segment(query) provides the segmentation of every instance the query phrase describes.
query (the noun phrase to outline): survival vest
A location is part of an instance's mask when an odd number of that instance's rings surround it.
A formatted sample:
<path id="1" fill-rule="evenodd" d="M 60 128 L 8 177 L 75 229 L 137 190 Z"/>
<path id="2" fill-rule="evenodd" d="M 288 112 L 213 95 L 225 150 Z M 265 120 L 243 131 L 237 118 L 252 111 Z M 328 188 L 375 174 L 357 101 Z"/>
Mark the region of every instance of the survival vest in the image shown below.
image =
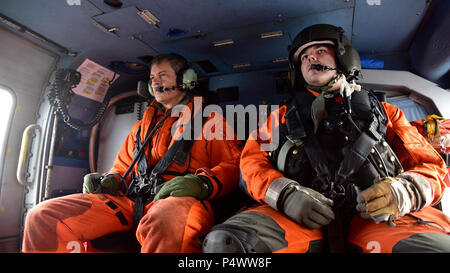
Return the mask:
<path id="1" fill-rule="evenodd" d="M 269 154 L 269 158 L 274 166 L 287 177 L 297 181 L 304 186 L 310 187 L 332 199 L 345 199 L 353 203 L 356 197 L 356 191 L 367 189 L 381 177 L 394 176 L 403 171 L 401 164 L 389 144 L 385 141 L 387 117 L 382 106 L 372 91 L 363 89 L 362 91 L 354 92 L 349 100 L 337 101 L 335 97 L 325 98 L 327 117 L 320 122 L 316 133 L 314 133 L 314 124 L 311 117 L 311 104 L 315 98 L 310 92 L 300 92 L 296 93 L 285 114 L 286 124 L 281 124 L 279 129 L 280 137 L 280 144 L 276 150 Z"/>
<path id="2" fill-rule="evenodd" d="M 401 164 L 389 144 L 385 141 L 387 118 L 384 109 L 372 91 L 363 89 L 357 92 L 353 92 L 350 98 L 344 98 L 340 101 L 337 100 L 339 93 L 325 99 L 326 117 L 319 122 L 316 133 L 314 123 L 311 117 L 311 106 L 315 98 L 310 92 L 303 92 L 295 93 L 285 115 L 286 123 L 279 126 L 280 144 L 277 150 L 269 154 L 269 161 L 287 177 L 297 181 L 302 185 L 312 188 L 334 201 L 335 220 L 327 226 L 324 231 L 328 241 L 329 251 L 334 252 L 343 252 L 345 248 L 345 239 L 348 226 L 356 212 L 355 208 L 357 193 L 369 187 L 378 181 L 380 177 L 395 176 L 403 171 Z"/>
<path id="3" fill-rule="evenodd" d="M 152 201 L 160 188 L 165 181 L 161 174 L 169 174 L 177 176 L 182 176 L 187 174 L 188 167 L 184 173 L 179 173 L 166 170 L 172 164 L 177 164 L 184 166 L 186 162 L 190 157 L 190 153 L 195 140 L 197 136 L 194 135 L 193 116 L 190 125 L 192 139 L 187 139 L 181 138 L 174 141 L 172 145 L 154 167 L 150 167 L 148 163 L 145 154 L 145 149 L 149 150 L 148 145 L 155 134 L 165 121 L 171 114 L 171 109 L 165 113 L 165 115 L 156 123 L 156 111 L 152 118 L 150 126 L 144 140 L 141 140 L 141 127 L 138 128 L 135 139 L 136 139 L 133 155 L 133 160 L 123 177 L 124 178 L 129 175 L 130 183 L 126 191 L 125 195 L 135 202 L 133 214 L 133 225 L 135 229 L 143 215 L 145 204 Z M 131 171 L 136 163 L 138 171 L 134 172 Z M 206 121 L 204 117 L 203 123 Z"/>

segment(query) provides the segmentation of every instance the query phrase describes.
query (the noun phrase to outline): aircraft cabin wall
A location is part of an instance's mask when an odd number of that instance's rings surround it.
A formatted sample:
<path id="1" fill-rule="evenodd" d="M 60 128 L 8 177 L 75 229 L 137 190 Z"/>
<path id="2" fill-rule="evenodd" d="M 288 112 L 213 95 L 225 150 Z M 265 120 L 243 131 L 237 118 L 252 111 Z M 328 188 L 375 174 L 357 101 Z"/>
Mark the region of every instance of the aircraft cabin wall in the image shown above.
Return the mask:
<path id="1" fill-rule="evenodd" d="M 238 105 L 281 104 L 288 98 L 287 62 L 273 63 L 273 57 L 285 57 L 287 48 L 293 37 L 302 27 L 315 23 L 340 23 L 363 57 L 372 57 L 384 63 L 381 69 L 372 69 L 364 65 L 362 82 L 369 88 L 386 93 L 388 101 L 402 109 L 410 121 L 421 119 L 430 114 L 438 114 L 450 120 L 449 47 L 445 47 L 450 37 L 448 30 L 449 22 L 450 0 L 427 0 L 371 1 L 367 0 L 336 1 L 332 0 L 314 1 L 263 1 L 251 9 L 235 9 L 244 2 L 237 0 L 216 1 L 222 4 L 220 16 L 204 11 L 216 9 L 215 1 L 203 1 L 201 5 L 193 7 L 192 14 L 183 7 L 190 1 L 170 0 L 143 1 L 139 0 L 124 0 L 124 6 L 120 9 L 105 6 L 102 0 L 63 1 L 31 0 L 1 0 L 0 13 L 27 28 L 15 29 L 11 23 L 0 19 L 0 87 L 7 86 L 15 96 L 14 122 L 10 126 L 9 137 L 3 152 L 5 160 L 0 183 L 0 252 L 14 252 L 20 249 L 20 237 L 24 214 L 36 204 L 48 198 L 82 191 L 83 175 L 93 171 L 107 172 L 131 127 L 138 119 L 138 108 L 145 110 L 146 104 L 143 98 L 131 95 L 113 105 L 96 128 L 76 130 L 65 124 L 61 118 L 55 119 L 51 112 L 47 96 L 57 68 L 77 69 L 87 58 L 112 70 L 116 60 L 138 61 L 138 55 L 174 52 L 184 55 L 200 73 L 202 92 L 222 98 L 218 103 L 223 109 L 226 104 Z M 22 133 L 29 123 L 40 125 L 42 135 L 37 131 L 30 133 L 33 144 L 26 155 L 29 160 L 40 164 L 27 164 L 24 176 L 36 182 L 22 185 L 17 180 L 17 163 L 22 159 L 21 146 Z M 102 103 L 75 94 L 68 111 L 74 120 L 87 122 L 94 117 Z M 137 81 L 148 81 L 148 69 L 136 74 L 120 71 L 120 77 L 110 86 L 109 93 L 114 97 L 136 91 Z M 150 9 L 161 18 L 160 28 L 147 24 L 137 15 L 138 7 Z M 166 36 L 168 27 L 178 24 L 191 30 L 185 37 Z M 242 62 L 241 57 L 249 55 L 255 63 L 263 64 L 257 69 L 251 67 L 233 69 L 231 64 Z M 217 73 L 205 73 L 197 63 L 207 57 L 221 71 Z M 43 42 L 25 31 L 33 30 L 38 34 L 70 49 L 65 53 L 47 41 Z M 94 23 L 110 24 L 121 29 L 120 35 L 102 32 Z M 225 39 L 229 36 L 235 38 L 235 45 L 228 47 L 212 47 L 211 41 Z M 282 37 L 261 40 L 260 32 L 282 30 Z M 196 11 L 205 16 L 192 16 Z M 67 5 L 78 1 L 83 5 Z M 201 25 L 204 32 L 196 32 Z M 381 6 L 369 3 L 382 2 Z M 209 18 L 211 24 L 203 24 Z"/>

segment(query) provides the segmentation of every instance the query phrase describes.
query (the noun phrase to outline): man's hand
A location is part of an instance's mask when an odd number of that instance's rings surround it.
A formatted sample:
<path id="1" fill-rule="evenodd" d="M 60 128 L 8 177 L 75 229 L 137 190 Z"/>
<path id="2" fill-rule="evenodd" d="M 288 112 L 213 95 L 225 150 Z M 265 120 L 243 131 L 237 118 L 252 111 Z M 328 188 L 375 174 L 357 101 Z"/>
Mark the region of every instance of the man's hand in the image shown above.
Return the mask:
<path id="1" fill-rule="evenodd" d="M 99 193 L 116 194 L 119 187 L 119 182 L 116 177 L 112 174 L 91 173 L 84 176 L 83 193 L 95 193 L 93 194 Z"/>
<path id="2" fill-rule="evenodd" d="M 333 201 L 327 198 L 318 192 L 314 191 L 313 189 L 297 185 L 287 190 L 283 197 L 282 206 L 284 213 L 297 223 L 310 229 L 320 228 L 328 224 L 333 220 L 335 216 L 331 207 L 333 206 Z"/>
<path id="3" fill-rule="evenodd" d="M 188 196 L 194 197 L 200 200 L 206 199 L 209 195 L 208 184 L 198 176 L 192 174 L 188 174 L 184 176 L 178 176 L 164 183 L 161 188 L 156 195 L 153 201 L 155 202 L 161 199 L 171 196 L 179 197 Z"/>
<path id="4" fill-rule="evenodd" d="M 412 189 L 415 187 L 410 182 L 403 178 L 391 177 L 384 177 L 376 184 L 359 193 L 357 197 L 357 201 L 358 203 L 356 207 L 357 211 L 361 212 L 361 216 L 366 219 L 371 218 L 377 223 L 384 221 L 391 223 L 410 212 L 413 207 L 415 207 L 415 199 Z"/>

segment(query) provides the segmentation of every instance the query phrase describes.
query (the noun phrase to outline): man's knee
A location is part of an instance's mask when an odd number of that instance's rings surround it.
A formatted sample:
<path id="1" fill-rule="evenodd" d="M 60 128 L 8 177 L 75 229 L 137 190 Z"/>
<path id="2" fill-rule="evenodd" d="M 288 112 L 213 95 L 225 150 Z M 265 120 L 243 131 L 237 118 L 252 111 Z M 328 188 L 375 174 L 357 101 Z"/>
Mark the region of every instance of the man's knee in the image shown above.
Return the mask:
<path id="1" fill-rule="evenodd" d="M 226 230 L 213 230 L 206 236 L 203 242 L 202 251 L 205 253 L 245 253 L 247 252 L 243 244 L 238 237 L 234 235 L 232 231 Z"/>
<path id="2" fill-rule="evenodd" d="M 249 228 L 226 224 L 216 225 L 208 234 L 203 241 L 203 253 L 258 253 L 271 252 L 267 245 L 260 239 L 255 231 Z"/>
<path id="3" fill-rule="evenodd" d="M 144 215 L 140 221 L 137 231 L 141 237 L 146 238 L 148 234 L 163 233 L 168 233 L 173 232 L 173 228 L 177 226 L 175 222 L 172 221 L 171 217 L 166 216 L 165 218 L 162 214 L 160 210 L 156 211 L 151 211 Z"/>
<path id="4" fill-rule="evenodd" d="M 51 212 L 52 209 L 48 207 L 47 203 L 42 203 L 32 208 L 27 214 L 25 222 L 25 228 L 32 229 L 38 229 L 42 228 L 46 226 L 56 226 L 57 219 L 53 215 Z M 47 230 L 45 227 L 43 231 Z"/>
<path id="5" fill-rule="evenodd" d="M 407 238 L 401 240 L 393 247 L 392 252 L 397 253 L 437 253 L 435 252 L 444 253 L 450 253 L 450 235 L 443 233 L 419 233 L 411 236 Z"/>
<path id="6" fill-rule="evenodd" d="M 287 246 L 287 242 L 285 238 L 285 231 L 270 217 L 261 213 L 253 211 L 247 211 L 234 215 L 222 224 L 214 226 L 203 242 L 203 252 L 228 253 L 268 253 L 276 251 Z"/>
<path id="7" fill-rule="evenodd" d="M 169 236 L 173 236 L 177 234 L 183 233 L 194 204 L 197 200 L 195 198 L 181 197 L 170 197 L 165 199 L 162 199 L 154 203 L 144 215 L 140 221 L 138 231 L 141 236 L 145 237 L 149 234 L 153 235 L 157 233 L 161 235 L 166 234 Z"/>
<path id="8" fill-rule="evenodd" d="M 213 216 L 207 213 L 207 209 L 203 206 L 202 202 L 190 197 L 171 197 L 159 200 L 152 205 L 140 221 L 136 233 L 138 241 L 142 244 L 142 252 L 196 252 L 200 251 L 200 238 L 204 236 L 212 225 Z"/>
<path id="9" fill-rule="evenodd" d="M 45 251 L 53 251 L 57 249 L 57 237 L 56 235 L 57 219 L 51 216 L 51 214 L 46 206 L 38 205 L 30 210 L 27 215 L 25 222 L 24 234 L 22 251 L 26 252 Z"/>

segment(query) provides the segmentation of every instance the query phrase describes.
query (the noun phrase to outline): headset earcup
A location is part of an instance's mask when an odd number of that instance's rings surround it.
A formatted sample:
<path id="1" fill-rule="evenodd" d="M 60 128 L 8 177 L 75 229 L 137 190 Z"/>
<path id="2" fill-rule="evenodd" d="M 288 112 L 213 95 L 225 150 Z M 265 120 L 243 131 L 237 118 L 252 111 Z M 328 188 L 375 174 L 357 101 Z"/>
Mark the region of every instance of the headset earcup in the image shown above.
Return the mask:
<path id="1" fill-rule="evenodd" d="M 188 68 L 183 72 L 182 81 L 182 89 L 188 90 L 192 90 L 197 84 L 197 80 L 198 80 L 197 74 L 194 69 L 190 68 Z"/>

